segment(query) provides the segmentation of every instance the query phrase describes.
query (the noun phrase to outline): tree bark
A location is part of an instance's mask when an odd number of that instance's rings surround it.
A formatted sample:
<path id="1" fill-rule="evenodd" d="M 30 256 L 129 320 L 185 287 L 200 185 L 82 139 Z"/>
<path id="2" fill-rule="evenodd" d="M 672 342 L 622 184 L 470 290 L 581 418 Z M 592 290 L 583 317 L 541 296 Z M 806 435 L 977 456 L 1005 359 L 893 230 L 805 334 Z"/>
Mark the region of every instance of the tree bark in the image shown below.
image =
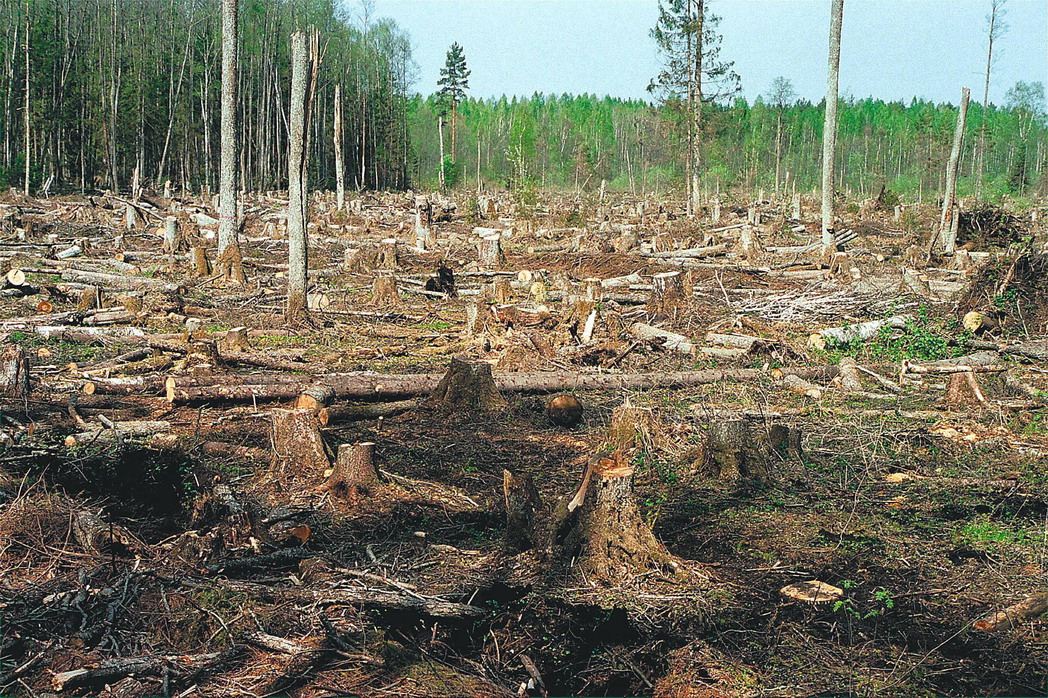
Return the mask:
<path id="1" fill-rule="evenodd" d="M 956 196 L 956 190 L 959 165 L 963 148 L 964 133 L 970 98 L 970 88 L 963 88 L 951 153 L 947 169 L 945 190 L 943 200 L 943 205 L 939 228 L 939 235 L 944 253 L 953 254 L 956 248 L 956 240 L 957 230 L 954 207 Z"/>
<path id="2" fill-rule="evenodd" d="M 273 447 L 272 470 L 275 475 L 282 476 L 286 475 L 309 478 L 321 475 L 330 465 L 319 428 L 319 423 L 315 415 L 311 410 L 297 409 L 292 410 L 276 409 L 272 411 L 272 441 Z"/>
<path id="3" fill-rule="evenodd" d="M 836 248 L 834 221 L 835 210 L 834 201 L 836 168 L 835 161 L 838 122 L 839 68 L 840 64 L 841 34 L 844 0 L 832 0 L 829 46 L 828 79 L 825 112 L 823 142 L 822 211 L 822 241 L 823 253 L 827 255 Z"/>
<path id="4" fill-rule="evenodd" d="M 334 127 L 333 142 L 335 162 L 336 190 L 336 203 L 339 211 L 343 210 L 345 198 L 345 170 L 343 158 L 343 121 L 342 92 L 341 83 L 335 85 L 334 98 Z"/>
<path id="5" fill-rule="evenodd" d="M 508 405 L 498 390 L 492 376 L 491 364 L 478 361 L 470 361 L 454 356 L 447 372 L 433 391 L 425 404 L 439 409 L 443 411 L 454 412 L 464 415 L 479 413 L 503 411 Z"/>
<path id="6" fill-rule="evenodd" d="M 290 323 L 300 323 L 308 320 L 307 293 L 308 276 L 307 205 L 307 176 L 305 139 L 306 99 L 309 59 L 306 33 L 294 32 L 291 41 L 292 74 L 291 79 L 290 134 L 288 151 L 289 201 L 287 229 L 289 248 L 288 292 L 286 318 Z"/>
<path id="7" fill-rule="evenodd" d="M 333 471 L 321 489 L 343 498 L 367 497 L 374 494 L 384 486 L 374 461 L 375 444 L 370 442 L 355 444 L 343 444 L 339 447 Z"/>

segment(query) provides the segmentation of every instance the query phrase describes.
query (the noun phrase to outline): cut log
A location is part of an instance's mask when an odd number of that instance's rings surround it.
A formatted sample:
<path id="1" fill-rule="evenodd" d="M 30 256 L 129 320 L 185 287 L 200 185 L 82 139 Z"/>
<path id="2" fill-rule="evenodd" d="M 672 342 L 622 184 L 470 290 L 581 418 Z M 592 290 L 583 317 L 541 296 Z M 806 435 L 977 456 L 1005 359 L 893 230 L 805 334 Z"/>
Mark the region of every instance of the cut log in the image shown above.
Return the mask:
<path id="1" fill-rule="evenodd" d="M 58 673 L 52 677 L 53 688 L 58 691 L 63 691 L 84 686 L 100 687 L 128 676 L 144 677 L 157 675 L 163 672 L 169 672 L 174 675 L 187 674 L 205 671 L 214 667 L 223 661 L 229 655 L 225 653 L 208 653 L 204 654 L 138 657 L 109 659 L 90 666 Z"/>
<path id="2" fill-rule="evenodd" d="M 381 489 L 384 485 L 374 461 L 375 444 L 370 442 L 340 445 L 332 472 L 322 487 L 322 491 L 326 491 L 342 498 L 359 498 L 373 495 Z"/>
<path id="3" fill-rule="evenodd" d="M 634 323 L 630 328 L 630 333 L 633 337 L 645 341 L 651 341 L 666 350 L 689 355 L 695 354 L 698 350 L 688 337 L 643 323 Z"/>
<path id="4" fill-rule="evenodd" d="M 506 532 L 503 544 L 508 552 L 517 553 L 532 549 L 537 544 L 536 529 L 536 516 L 541 507 L 540 496 L 530 475 L 516 475 L 508 470 L 503 470 L 503 488 L 507 519 Z"/>
<path id="5" fill-rule="evenodd" d="M 876 320 L 820 330 L 809 337 L 808 345 L 819 350 L 825 350 L 828 346 L 848 344 L 857 341 L 864 341 L 874 337 L 883 327 L 902 328 L 912 319 L 908 316 L 897 316 L 891 318 Z"/>
<path id="6" fill-rule="evenodd" d="M 575 396 L 563 394 L 552 397 L 546 402 L 546 415 L 553 424 L 567 428 L 572 428 L 579 425 L 583 421 L 584 411 L 582 404 Z"/>
<path id="7" fill-rule="evenodd" d="M 26 274 L 20 269 L 16 268 L 12 268 L 5 274 L 5 281 L 8 286 L 15 287 L 23 287 L 26 283 Z"/>
<path id="8" fill-rule="evenodd" d="M 327 407 L 335 398 L 335 391 L 331 387 L 322 385 L 318 385 L 310 387 L 297 397 L 295 409 L 306 409 L 316 414 L 323 408 Z"/>
<path id="9" fill-rule="evenodd" d="M 62 272 L 61 277 L 63 281 L 102 286 L 118 290 L 153 290 L 178 293 L 183 289 L 177 284 L 154 278 L 99 272 L 68 269 Z"/>
<path id="10" fill-rule="evenodd" d="M 843 357 L 840 362 L 840 377 L 841 387 L 845 392 L 854 393 L 863 391 L 860 372 L 857 363 L 853 357 Z"/>
<path id="11" fill-rule="evenodd" d="M 336 424 L 353 421 L 359 421 L 383 418 L 396 415 L 419 407 L 420 401 L 416 399 L 369 405 L 351 405 L 331 406 L 318 410 L 317 415 L 318 419 L 322 425 Z"/>
<path id="12" fill-rule="evenodd" d="M 443 411 L 456 412 L 464 416 L 480 412 L 496 412 L 504 410 L 508 405 L 499 392 L 493 379 L 491 364 L 485 362 L 471 361 L 458 357 L 453 357 L 448 370 L 427 400 L 425 404 Z"/>
<path id="13" fill-rule="evenodd" d="M 1048 611 L 1048 593 L 1042 592 L 1030 596 L 1018 603 L 1008 607 L 1001 611 L 995 612 L 980 620 L 975 622 L 973 627 L 978 630 L 988 632 L 1008 630 L 1018 624 L 1042 615 Z"/>
<path id="14" fill-rule="evenodd" d="M 821 398 L 822 394 L 821 388 L 807 381 L 795 374 L 791 373 L 784 375 L 782 379 L 783 384 L 792 392 L 803 396 L 812 398 L 817 400 Z"/>
<path id="15" fill-rule="evenodd" d="M 331 465 L 325 448 L 316 417 L 312 411 L 299 409 L 290 410 L 282 409 L 274 409 L 271 414 L 273 454 L 271 464 L 272 472 L 280 477 L 285 475 L 312 478 L 322 475 Z"/>

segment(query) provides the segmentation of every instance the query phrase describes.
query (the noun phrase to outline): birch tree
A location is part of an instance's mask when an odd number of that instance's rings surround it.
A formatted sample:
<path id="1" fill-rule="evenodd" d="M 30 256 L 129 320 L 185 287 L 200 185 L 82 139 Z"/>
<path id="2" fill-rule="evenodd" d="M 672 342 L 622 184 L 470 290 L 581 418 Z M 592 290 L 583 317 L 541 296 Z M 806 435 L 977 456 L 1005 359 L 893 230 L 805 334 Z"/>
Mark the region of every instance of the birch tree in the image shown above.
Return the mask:
<path id="1" fill-rule="evenodd" d="M 291 36 L 291 77 L 288 164 L 289 182 L 288 186 L 289 202 L 287 220 L 287 230 L 289 249 L 288 289 L 286 319 L 290 323 L 297 324 L 308 321 L 307 291 L 308 275 L 307 211 L 306 122 L 307 82 L 309 78 L 309 57 L 306 33 L 299 31 Z"/>

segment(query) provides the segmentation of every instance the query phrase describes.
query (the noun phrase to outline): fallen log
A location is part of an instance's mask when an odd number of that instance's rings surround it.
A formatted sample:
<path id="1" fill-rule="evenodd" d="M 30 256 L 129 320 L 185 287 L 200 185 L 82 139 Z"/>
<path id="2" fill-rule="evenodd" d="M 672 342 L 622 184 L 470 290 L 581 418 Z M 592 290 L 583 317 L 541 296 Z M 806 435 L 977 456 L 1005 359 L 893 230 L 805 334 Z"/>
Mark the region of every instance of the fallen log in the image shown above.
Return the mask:
<path id="1" fill-rule="evenodd" d="M 999 630 L 1006 630 L 1018 624 L 1044 614 L 1048 609 L 1048 593 L 1043 592 L 1029 596 L 1020 602 L 988 616 L 974 623 L 974 629 L 989 632 Z"/>
<path id="2" fill-rule="evenodd" d="M 822 329 L 810 335 L 808 342 L 809 346 L 819 350 L 825 350 L 830 344 L 847 344 L 854 341 L 862 341 L 872 338 L 884 327 L 903 328 L 908 320 L 912 319 L 908 316 L 896 316 L 891 318 L 876 320 L 837 327 Z"/>
<path id="3" fill-rule="evenodd" d="M 84 271 L 73 269 L 67 269 L 60 274 L 63 281 L 89 284 L 120 290 L 155 290 L 178 293 L 182 290 L 179 284 L 149 277 L 127 276 L 121 274 L 100 272 Z"/>
<path id="4" fill-rule="evenodd" d="M 294 400 L 309 386 L 319 384 L 331 387 L 339 399 L 387 401 L 427 395 L 436 388 L 444 374 L 412 374 L 390 375 L 363 372 L 352 374 L 339 374 L 324 376 L 293 376 L 296 381 L 251 385 L 233 385 L 223 384 L 195 385 L 181 377 L 169 377 L 166 382 L 167 400 L 176 406 L 212 402 L 245 402 L 275 400 Z M 499 392 L 545 393 L 579 390 L 630 390 L 693 386 L 728 380 L 749 380 L 773 375 L 764 369 L 709 369 L 692 371 L 639 374 L 610 374 L 567 371 L 507 373 L 493 376 Z M 839 370 L 836 366 L 779 368 L 780 375 L 788 373 L 803 378 L 834 378 Z"/>
<path id="5" fill-rule="evenodd" d="M 53 689 L 61 691 L 88 685 L 98 685 L 129 676 L 152 676 L 167 670 L 175 675 L 202 671 L 217 665 L 225 658 L 226 653 L 208 653 L 195 655 L 165 655 L 145 657 L 117 658 L 103 661 L 93 666 L 62 672 L 54 675 L 52 679 Z"/>

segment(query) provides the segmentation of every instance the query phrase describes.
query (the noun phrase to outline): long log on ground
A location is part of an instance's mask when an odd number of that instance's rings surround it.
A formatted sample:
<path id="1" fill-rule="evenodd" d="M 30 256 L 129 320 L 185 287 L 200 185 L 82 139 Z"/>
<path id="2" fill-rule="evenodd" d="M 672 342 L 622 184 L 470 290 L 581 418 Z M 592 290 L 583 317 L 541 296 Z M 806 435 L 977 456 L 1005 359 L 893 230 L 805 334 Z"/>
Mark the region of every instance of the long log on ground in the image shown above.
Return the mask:
<path id="1" fill-rule="evenodd" d="M 97 685 L 128 676 L 148 676 L 157 674 L 166 669 L 176 674 L 202 671 L 218 664 L 224 657 L 226 653 L 209 653 L 196 655 L 181 655 L 117 658 L 106 660 L 87 668 L 81 668 L 55 674 L 52 680 L 54 689 L 60 691 L 87 685 Z"/>
<path id="2" fill-rule="evenodd" d="M 891 318 L 870 321 L 830 328 L 820 330 L 809 337 L 809 346 L 821 350 L 826 349 L 829 344 L 847 344 L 854 341 L 863 341 L 872 338 L 884 327 L 901 328 L 911 319 L 907 316 L 897 316 Z"/>
<path id="3" fill-rule="evenodd" d="M 61 277 L 63 281 L 98 285 L 120 290 L 157 290 L 169 292 L 177 292 L 181 289 L 178 284 L 155 278 L 126 276 L 121 274 L 83 271 L 73 269 L 69 269 L 62 272 Z"/>
<path id="4" fill-rule="evenodd" d="M 206 584 L 211 586 L 218 585 L 226 589 L 265 599 L 282 599 L 313 603 L 326 606 L 362 606 L 374 608 L 413 611 L 433 617 L 466 619 L 481 617 L 488 613 L 483 608 L 422 595 L 363 588 L 312 588 L 272 586 L 251 582 L 220 579 L 222 580 L 209 580 Z M 186 580 L 187 586 L 198 586 L 197 582 Z"/>
<path id="5" fill-rule="evenodd" d="M 383 401 L 397 400 L 429 394 L 439 383 L 444 374 L 412 374 L 390 375 L 363 372 L 352 374 L 339 374 L 323 376 L 295 376 L 296 382 L 253 385 L 228 384 L 236 378 L 226 377 L 226 384 L 193 385 L 181 377 L 169 377 L 166 384 L 168 401 L 177 405 L 196 404 L 210 402 L 245 402 L 275 400 L 293 400 L 312 385 L 325 385 L 333 389 L 339 399 Z M 728 380 L 750 380 L 771 374 L 763 369 L 710 369 L 693 371 L 640 374 L 604 374 L 567 371 L 506 373 L 493 376 L 499 392 L 543 393 L 576 390 L 602 390 L 643 389 L 693 386 Z M 838 367 L 798 367 L 778 370 L 805 378 L 833 378 Z"/>
<path id="6" fill-rule="evenodd" d="M 990 615 L 974 623 L 974 628 L 988 632 L 998 630 L 1006 630 L 1018 624 L 1041 615 L 1048 611 L 1048 593 L 1041 592 L 1030 596 L 1022 601 Z"/>

